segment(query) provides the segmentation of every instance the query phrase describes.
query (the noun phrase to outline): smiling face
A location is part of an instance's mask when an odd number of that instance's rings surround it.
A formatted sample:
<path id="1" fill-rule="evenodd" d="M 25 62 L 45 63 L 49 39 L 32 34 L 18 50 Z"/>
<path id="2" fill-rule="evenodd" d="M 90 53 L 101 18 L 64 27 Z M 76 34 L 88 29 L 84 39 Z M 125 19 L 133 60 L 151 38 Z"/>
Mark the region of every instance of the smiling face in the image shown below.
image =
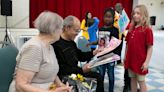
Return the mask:
<path id="1" fill-rule="evenodd" d="M 80 21 L 78 19 L 74 18 L 74 22 L 72 26 L 68 26 L 66 29 L 66 34 L 68 38 L 68 39 L 73 41 L 78 34 L 79 34 L 80 30 Z"/>
<path id="2" fill-rule="evenodd" d="M 102 46 L 106 45 L 105 44 L 105 39 L 103 38 L 102 37 L 99 41 L 99 45 Z"/>

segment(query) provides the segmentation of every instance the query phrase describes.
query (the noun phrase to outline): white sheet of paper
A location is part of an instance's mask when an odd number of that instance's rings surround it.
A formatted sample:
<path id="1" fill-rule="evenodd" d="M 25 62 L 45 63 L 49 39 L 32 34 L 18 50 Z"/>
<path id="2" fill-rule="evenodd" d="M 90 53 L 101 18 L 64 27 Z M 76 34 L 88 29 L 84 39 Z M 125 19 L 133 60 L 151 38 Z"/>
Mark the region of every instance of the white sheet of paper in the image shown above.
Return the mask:
<path id="1" fill-rule="evenodd" d="M 93 68 L 97 66 L 98 66 L 112 62 L 119 60 L 120 60 L 120 56 L 116 54 L 112 53 L 108 54 L 110 55 L 106 55 L 102 57 L 96 59 L 96 56 L 94 60 L 90 61 L 90 65 L 92 65 L 89 67 Z"/>

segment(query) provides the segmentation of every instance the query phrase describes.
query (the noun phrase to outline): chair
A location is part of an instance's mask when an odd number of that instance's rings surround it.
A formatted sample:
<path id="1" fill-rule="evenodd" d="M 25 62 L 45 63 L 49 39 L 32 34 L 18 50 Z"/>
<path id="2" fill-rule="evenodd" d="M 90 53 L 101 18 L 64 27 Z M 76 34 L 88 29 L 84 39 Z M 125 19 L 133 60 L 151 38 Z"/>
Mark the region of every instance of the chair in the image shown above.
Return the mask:
<path id="1" fill-rule="evenodd" d="M 0 49 L 0 92 L 8 92 L 9 86 L 13 78 L 13 74 L 15 69 L 16 61 L 16 57 L 18 53 L 18 49 L 13 45 L 6 42 L 4 42 L 0 41 L 0 44 L 5 44 L 5 47 L 1 48 Z"/>

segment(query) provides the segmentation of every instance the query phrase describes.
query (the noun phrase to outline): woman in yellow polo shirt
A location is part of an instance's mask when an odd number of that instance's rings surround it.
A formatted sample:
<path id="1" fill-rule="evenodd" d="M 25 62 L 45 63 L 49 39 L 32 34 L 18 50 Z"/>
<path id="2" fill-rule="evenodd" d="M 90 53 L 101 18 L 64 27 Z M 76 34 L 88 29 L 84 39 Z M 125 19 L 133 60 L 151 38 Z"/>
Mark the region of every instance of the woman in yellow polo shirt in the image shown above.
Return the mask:
<path id="1" fill-rule="evenodd" d="M 88 19 L 91 19 L 92 18 L 92 14 L 90 12 L 86 12 L 85 17 L 85 19 L 83 19 L 81 24 L 82 36 L 83 36 L 88 40 L 89 40 L 88 27 Z"/>

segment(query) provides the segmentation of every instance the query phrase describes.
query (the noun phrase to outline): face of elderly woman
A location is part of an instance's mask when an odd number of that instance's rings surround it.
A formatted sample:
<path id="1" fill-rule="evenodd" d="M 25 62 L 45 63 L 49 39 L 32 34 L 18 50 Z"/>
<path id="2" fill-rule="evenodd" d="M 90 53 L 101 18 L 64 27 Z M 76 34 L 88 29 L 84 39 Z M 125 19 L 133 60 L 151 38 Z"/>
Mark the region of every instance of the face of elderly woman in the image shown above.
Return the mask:
<path id="1" fill-rule="evenodd" d="M 53 43 L 59 40 L 60 38 L 60 36 L 62 33 L 63 32 L 62 29 L 60 29 L 56 30 L 52 35 L 53 40 L 54 39 L 52 43 Z"/>

